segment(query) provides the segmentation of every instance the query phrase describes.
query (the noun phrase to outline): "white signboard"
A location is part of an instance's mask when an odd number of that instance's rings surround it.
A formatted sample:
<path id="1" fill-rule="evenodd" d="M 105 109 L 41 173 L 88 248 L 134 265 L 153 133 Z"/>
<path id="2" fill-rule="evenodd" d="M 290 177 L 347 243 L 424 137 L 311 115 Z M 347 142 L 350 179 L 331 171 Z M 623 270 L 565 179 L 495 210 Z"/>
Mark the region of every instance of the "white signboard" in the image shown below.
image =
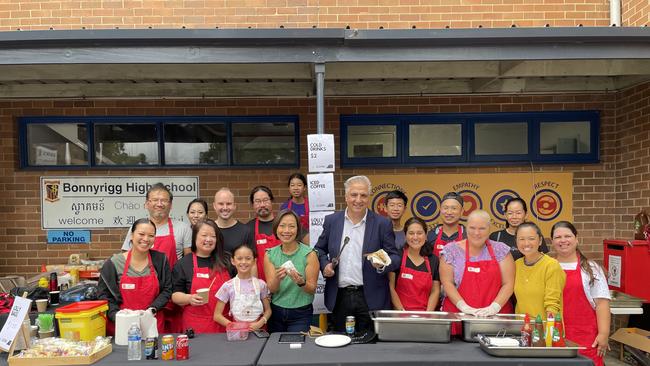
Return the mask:
<path id="1" fill-rule="evenodd" d="M 15 297 L 14 302 L 9 314 L 6 322 L 0 332 L 0 349 L 6 352 L 8 352 L 11 345 L 15 339 L 18 332 L 22 326 L 22 324 L 31 306 L 31 300 L 21 297 Z"/>
<path id="2" fill-rule="evenodd" d="M 309 231 L 310 233 L 310 241 L 312 248 L 317 242 L 319 237 L 323 230 L 324 217 L 335 212 L 333 211 L 322 211 L 320 212 L 311 212 L 309 217 L 310 223 Z M 321 313 L 329 313 L 324 303 L 325 280 L 320 272 L 313 304 L 314 313 L 320 314 Z"/>
<path id="3" fill-rule="evenodd" d="M 36 150 L 35 163 L 37 165 L 57 165 L 57 158 L 58 154 L 57 150 L 51 149 L 41 146 L 36 146 Z"/>
<path id="4" fill-rule="evenodd" d="M 320 172 L 334 172 L 335 168 L 334 141 L 334 136 L 331 134 L 311 134 L 307 136 L 308 148 L 308 158 L 309 172 L 313 173 Z"/>
<path id="5" fill-rule="evenodd" d="M 78 229 L 128 227 L 137 219 L 149 216 L 145 208 L 146 192 L 154 184 L 159 182 L 164 184 L 173 194 L 173 203 L 170 215 L 173 219 L 184 221 L 188 220 L 185 213 L 189 202 L 199 196 L 199 181 L 198 177 L 181 176 L 177 177 L 171 176 L 160 177 L 152 176 L 118 177 L 111 176 L 87 177 L 63 176 L 59 177 L 41 177 L 41 224 L 43 229 Z"/>
<path id="6" fill-rule="evenodd" d="M 622 261 L 620 256 L 608 255 L 608 284 L 615 287 L 621 287 L 621 269 L 622 271 L 621 265 Z"/>
<path id="7" fill-rule="evenodd" d="M 335 209 L 334 182 L 334 178 L 332 173 L 326 173 L 322 174 L 308 174 L 307 178 L 308 184 L 309 208 L 310 214 L 315 211 L 331 211 Z"/>

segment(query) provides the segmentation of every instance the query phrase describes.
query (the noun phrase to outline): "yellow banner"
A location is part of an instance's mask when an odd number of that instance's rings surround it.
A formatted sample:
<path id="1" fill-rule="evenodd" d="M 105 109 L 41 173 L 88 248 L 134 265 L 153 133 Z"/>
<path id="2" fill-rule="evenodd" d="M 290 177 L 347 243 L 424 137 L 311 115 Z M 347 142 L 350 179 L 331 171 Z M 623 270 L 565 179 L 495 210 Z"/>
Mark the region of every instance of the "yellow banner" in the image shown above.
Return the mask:
<path id="1" fill-rule="evenodd" d="M 373 187 L 371 194 L 371 207 L 376 212 L 386 217 L 385 195 L 392 190 L 400 190 L 406 194 L 409 199 L 403 221 L 412 216 L 418 216 L 424 220 L 432 227 L 440 222 L 440 200 L 445 193 L 452 191 L 460 193 L 465 201 L 461 222 L 465 223 L 467 215 L 476 209 L 482 209 L 490 213 L 492 220 L 492 230 L 499 230 L 505 228 L 505 204 L 510 198 L 520 197 L 527 203 L 528 209 L 527 220 L 538 224 L 546 237 L 550 236 L 550 228 L 556 222 L 562 220 L 572 221 L 572 173 L 544 173 L 465 174 L 378 175 L 369 176 Z"/>

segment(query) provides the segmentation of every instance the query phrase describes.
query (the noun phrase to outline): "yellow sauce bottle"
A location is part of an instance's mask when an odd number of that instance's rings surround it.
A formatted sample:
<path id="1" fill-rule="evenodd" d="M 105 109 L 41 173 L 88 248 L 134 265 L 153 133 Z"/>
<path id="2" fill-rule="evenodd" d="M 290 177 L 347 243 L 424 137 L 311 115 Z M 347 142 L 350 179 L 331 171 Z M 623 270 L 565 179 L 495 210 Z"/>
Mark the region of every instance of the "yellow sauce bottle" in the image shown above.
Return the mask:
<path id="1" fill-rule="evenodd" d="M 554 322 L 554 317 L 553 315 L 550 311 L 547 316 L 547 319 L 545 331 L 545 339 L 546 347 L 552 347 L 553 338 Z"/>

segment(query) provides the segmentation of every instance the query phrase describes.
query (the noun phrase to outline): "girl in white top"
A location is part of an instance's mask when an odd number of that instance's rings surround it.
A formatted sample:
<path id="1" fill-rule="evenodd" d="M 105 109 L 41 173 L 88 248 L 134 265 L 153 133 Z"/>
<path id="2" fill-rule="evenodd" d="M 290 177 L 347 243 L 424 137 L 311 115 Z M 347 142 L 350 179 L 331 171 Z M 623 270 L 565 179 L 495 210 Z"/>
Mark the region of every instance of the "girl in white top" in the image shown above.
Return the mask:
<path id="1" fill-rule="evenodd" d="M 234 249 L 231 261 L 232 265 L 236 268 L 237 274 L 234 278 L 224 283 L 215 295 L 218 301 L 214 313 L 214 320 L 226 328 L 231 321 L 222 315 L 226 303 L 230 303 L 230 312 L 235 321 L 242 322 L 248 322 L 250 330 L 257 330 L 263 327 L 271 316 L 270 295 L 268 288 L 265 282 L 253 276 L 252 270 L 256 265 L 256 254 L 245 244 L 241 244 Z"/>
<path id="2" fill-rule="evenodd" d="M 592 359 L 596 366 L 603 365 L 603 358 L 608 347 L 608 339 L 611 319 L 610 310 L 610 295 L 606 277 L 599 265 L 587 259 L 578 248 L 577 231 L 572 223 L 565 221 L 561 221 L 552 226 L 551 232 L 552 243 L 557 254 L 557 259 L 567 275 L 565 287 L 563 293 L 564 319 L 566 338 L 588 348 L 580 353 Z"/>

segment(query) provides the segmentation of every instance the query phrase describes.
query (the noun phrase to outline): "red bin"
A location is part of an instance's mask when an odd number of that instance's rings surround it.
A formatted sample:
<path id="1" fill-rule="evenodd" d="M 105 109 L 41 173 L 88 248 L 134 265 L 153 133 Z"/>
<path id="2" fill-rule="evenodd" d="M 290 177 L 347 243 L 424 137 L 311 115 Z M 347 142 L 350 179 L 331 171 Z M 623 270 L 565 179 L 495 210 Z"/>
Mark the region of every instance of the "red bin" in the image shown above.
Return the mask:
<path id="1" fill-rule="evenodd" d="M 630 241 L 624 240 L 604 240 L 604 266 L 607 271 L 609 288 L 627 294 L 644 299 L 646 302 L 650 302 L 650 287 L 648 281 L 650 270 L 650 247 L 647 241 L 637 240 Z"/>

